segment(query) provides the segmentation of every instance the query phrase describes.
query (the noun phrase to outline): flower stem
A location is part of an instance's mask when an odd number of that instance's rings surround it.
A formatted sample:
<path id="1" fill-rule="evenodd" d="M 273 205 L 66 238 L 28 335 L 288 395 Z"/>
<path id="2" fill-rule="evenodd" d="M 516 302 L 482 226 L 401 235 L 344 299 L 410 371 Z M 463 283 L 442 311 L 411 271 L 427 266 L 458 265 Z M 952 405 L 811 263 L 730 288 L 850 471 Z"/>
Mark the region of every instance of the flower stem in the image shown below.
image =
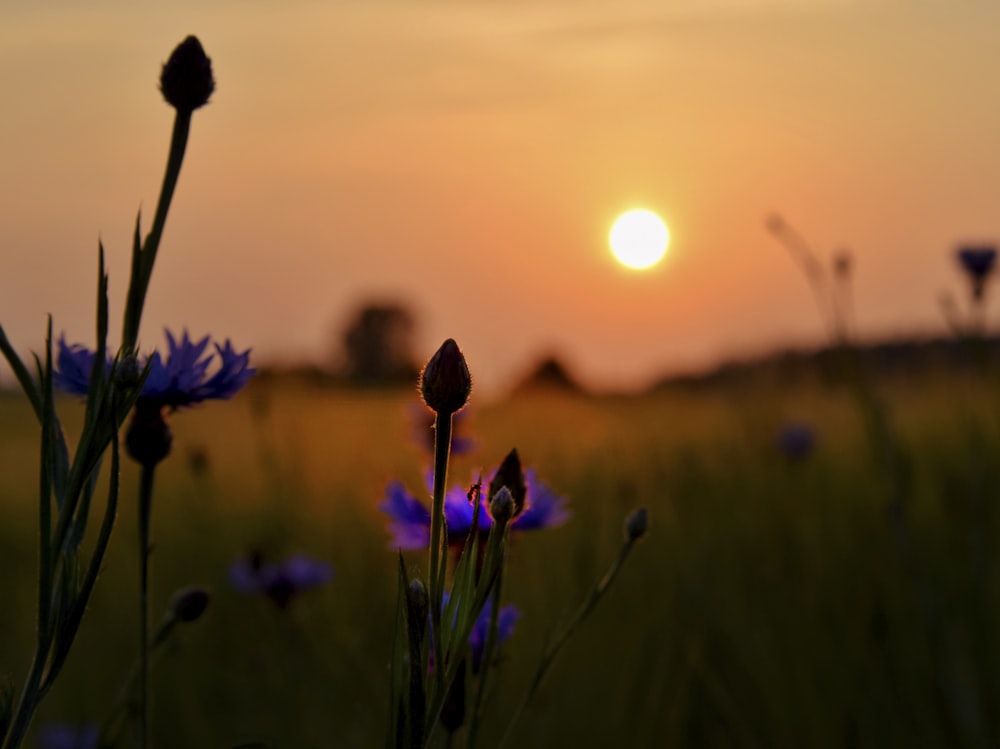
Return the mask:
<path id="1" fill-rule="evenodd" d="M 150 520 L 155 468 L 155 464 L 146 464 L 141 469 L 139 500 L 139 563 L 140 579 L 139 612 L 139 675 L 137 717 L 139 749 L 147 749 L 149 736 L 149 679 L 148 614 L 148 571 L 150 547 Z"/>
<path id="2" fill-rule="evenodd" d="M 41 696 L 40 691 L 40 686 L 49 651 L 49 643 L 40 640 L 38 645 L 16 709 L 5 738 L 2 744 L 3 749 L 19 749 L 26 735 Z"/>
<path id="3" fill-rule="evenodd" d="M 530 685 L 510 720 L 498 747 L 500 749 L 507 744 L 522 713 L 530 702 L 551 665 L 576 628 L 590 613 L 615 579 L 624 561 L 635 543 L 635 539 L 626 539 L 619 551 L 617 556 L 605 574 L 592 588 L 572 619 L 560 633 L 545 649 Z"/>
<path id="4" fill-rule="evenodd" d="M 141 247 L 136 247 L 136 255 L 133 259 L 131 280 L 127 296 L 123 328 L 122 345 L 127 350 L 133 349 L 136 343 L 147 290 L 160 241 L 183 161 L 190 130 L 192 111 L 178 110 L 175 118 L 167 164 L 152 227 Z"/>
<path id="5" fill-rule="evenodd" d="M 452 413 L 438 412 L 435 418 L 435 453 L 430 548 L 430 578 L 429 583 L 432 626 L 432 635 L 435 655 L 439 661 L 435 668 L 435 676 L 438 689 L 444 689 L 444 667 L 440 662 L 443 658 L 442 635 L 440 623 L 443 597 L 443 583 L 447 562 L 447 554 L 441 551 L 447 548 L 447 529 L 444 511 L 444 502 L 452 427 Z"/>

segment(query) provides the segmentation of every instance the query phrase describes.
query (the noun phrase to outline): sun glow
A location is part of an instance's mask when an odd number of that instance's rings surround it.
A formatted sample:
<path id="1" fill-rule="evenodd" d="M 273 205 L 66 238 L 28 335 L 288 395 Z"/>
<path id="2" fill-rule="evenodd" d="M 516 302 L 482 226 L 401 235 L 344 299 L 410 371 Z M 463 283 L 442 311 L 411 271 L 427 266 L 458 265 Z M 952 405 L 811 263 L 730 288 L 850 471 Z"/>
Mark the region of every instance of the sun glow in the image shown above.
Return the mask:
<path id="1" fill-rule="evenodd" d="M 669 230 L 663 221 L 654 213 L 648 210 L 640 209 L 626 212 L 617 219 L 611 229 L 609 236 L 609 244 L 616 259 L 625 266 L 636 270 L 649 268 L 661 260 L 665 254 L 669 243 Z"/>

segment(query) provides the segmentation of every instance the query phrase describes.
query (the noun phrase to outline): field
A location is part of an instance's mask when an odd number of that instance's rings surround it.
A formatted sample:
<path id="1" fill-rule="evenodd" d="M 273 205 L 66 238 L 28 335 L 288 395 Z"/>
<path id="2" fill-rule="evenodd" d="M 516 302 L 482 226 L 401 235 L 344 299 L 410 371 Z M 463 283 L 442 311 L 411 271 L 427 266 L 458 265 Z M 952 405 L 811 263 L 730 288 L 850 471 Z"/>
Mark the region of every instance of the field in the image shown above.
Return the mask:
<path id="1" fill-rule="evenodd" d="M 565 526 L 517 536 L 504 594 L 524 612 L 506 647 L 482 743 L 493 746 L 534 670 L 546 635 L 572 612 L 621 544 L 621 520 L 634 506 L 648 506 L 653 524 L 609 594 L 566 649 L 516 730 L 517 747 L 836 747 L 997 746 L 1000 733 L 1000 669 L 996 537 L 1000 476 L 997 392 L 988 381 L 968 374 L 915 374 L 878 381 L 895 459 L 887 462 L 850 391 L 818 381 L 745 383 L 660 391 L 637 397 L 587 397 L 547 392 L 483 404 L 474 396 L 466 427 L 477 448 L 453 463 L 451 481 L 467 483 L 516 445 L 528 467 L 570 502 L 574 516 Z M 289 747 L 382 746 L 395 592 L 395 559 L 378 505 L 390 478 L 419 490 L 429 459 L 413 438 L 413 394 L 319 389 L 260 380 L 232 401 L 174 414 L 175 451 L 158 470 L 153 523 L 152 609 L 160 612 L 175 589 L 196 582 L 212 590 L 206 617 L 182 631 L 154 665 L 154 730 L 157 746 L 228 747 L 251 741 Z M 135 490 L 139 473 L 128 464 L 116 533 L 76 648 L 35 723 L 99 720 L 110 707 L 135 658 Z M 38 429 L 23 398 L 0 396 L 0 670 L 20 684 L 33 640 Z M 254 548 L 276 557 L 299 551 L 330 561 L 337 571 L 331 585 L 305 592 L 286 610 L 233 590 L 226 579 L 231 562 Z M 807 421 L 817 429 L 817 449 L 802 461 L 789 461 L 775 446 L 775 433 L 790 420 Z M 79 429 L 79 406 L 69 399 L 58 403 L 68 432 Z M 411 554 L 410 564 L 426 567 L 423 554 Z"/>

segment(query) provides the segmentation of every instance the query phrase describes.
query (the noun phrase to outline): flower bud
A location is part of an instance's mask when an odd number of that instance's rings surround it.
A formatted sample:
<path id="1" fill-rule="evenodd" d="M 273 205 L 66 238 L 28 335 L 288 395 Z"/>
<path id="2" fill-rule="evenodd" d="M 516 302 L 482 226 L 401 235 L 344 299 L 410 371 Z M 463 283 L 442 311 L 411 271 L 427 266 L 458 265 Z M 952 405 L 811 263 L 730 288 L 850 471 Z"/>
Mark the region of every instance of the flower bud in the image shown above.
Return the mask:
<path id="1" fill-rule="evenodd" d="M 407 603 L 409 610 L 413 615 L 416 621 L 422 622 L 426 618 L 429 605 L 429 598 L 425 587 L 419 579 L 413 579 L 410 583 L 407 592 Z"/>
<path id="2" fill-rule="evenodd" d="M 527 491 L 526 482 L 518 452 L 516 448 L 511 450 L 501 463 L 489 485 L 487 497 L 490 502 L 502 487 L 506 487 L 510 492 L 514 505 L 513 517 L 519 515 L 524 509 Z"/>
<path id="3" fill-rule="evenodd" d="M 631 543 L 638 540 L 644 536 L 648 530 L 648 511 L 644 508 L 638 508 L 631 513 L 626 519 L 624 524 L 625 540 Z"/>
<path id="4" fill-rule="evenodd" d="M 141 397 L 136 402 L 126 436 L 126 453 L 145 468 L 153 468 L 169 455 L 172 445 L 172 433 L 163 416 L 163 406 L 158 400 Z"/>
<path id="5" fill-rule="evenodd" d="M 499 489 L 490 501 L 489 505 L 490 513 L 496 523 L 501 526 L 509 522 L 514 515 L 515 505 L 511 492 L 505 485 Z"/>
<path id="6" fill-rule="evenodd" d="M 132 389 L 142 385 L 142 379 L 143 369 L 134 353 L 129 353 L 121 358 L 117 365 L 115 372 L 116 384 L 125 389 Z"/>
<path id="7" fill-rule="evenodd" d="M 189 36 L 177 46 L 163 67 L 160 80 L 160 89 L 166 101 L 180 113 L 190 113 L 207 103 L 215 88 L 215 83 L 210 59 L 205 53 L 198 39 L 193 36 Z"/>
<path id="8" fill-rule="evenodd" d="M 439 414 L 453 414 L 462 408 L 468 400 L 471 390 L 471 376 L 465 359 L 454 339 L 447 339 L 429 361 L 422 372 L 420 385 L 422 397 L 427 406 Z"/>
<path id="9" fill-rule="evenodd" d="M 196 621 L 202 616 L 208 605 L 210 597 L 208 592 L 204 589 L 195 587 L 189 587 L 178 590 L 172 598 L 170 606 L 171 610 L 178 621 L 189 623 Z"/>

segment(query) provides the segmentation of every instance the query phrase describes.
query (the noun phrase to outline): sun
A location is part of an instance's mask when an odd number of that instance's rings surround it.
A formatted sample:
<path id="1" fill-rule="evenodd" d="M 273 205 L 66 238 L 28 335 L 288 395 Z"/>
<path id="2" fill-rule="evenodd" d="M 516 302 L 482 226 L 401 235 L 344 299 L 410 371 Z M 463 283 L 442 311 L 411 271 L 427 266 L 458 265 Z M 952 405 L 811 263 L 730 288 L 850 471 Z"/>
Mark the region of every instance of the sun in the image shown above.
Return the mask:
<path id="1" fill-rule="evenodd" d="M 617 260 L 626 267 L 639 270 L 649 268 L 661 260 L 665 254 L 669 243 L 670 235 L 666 224 L 653 211 L 638 209 L 625 212 L 614 222 L 609 235 L 609 242 L 612 252 Z"/>

